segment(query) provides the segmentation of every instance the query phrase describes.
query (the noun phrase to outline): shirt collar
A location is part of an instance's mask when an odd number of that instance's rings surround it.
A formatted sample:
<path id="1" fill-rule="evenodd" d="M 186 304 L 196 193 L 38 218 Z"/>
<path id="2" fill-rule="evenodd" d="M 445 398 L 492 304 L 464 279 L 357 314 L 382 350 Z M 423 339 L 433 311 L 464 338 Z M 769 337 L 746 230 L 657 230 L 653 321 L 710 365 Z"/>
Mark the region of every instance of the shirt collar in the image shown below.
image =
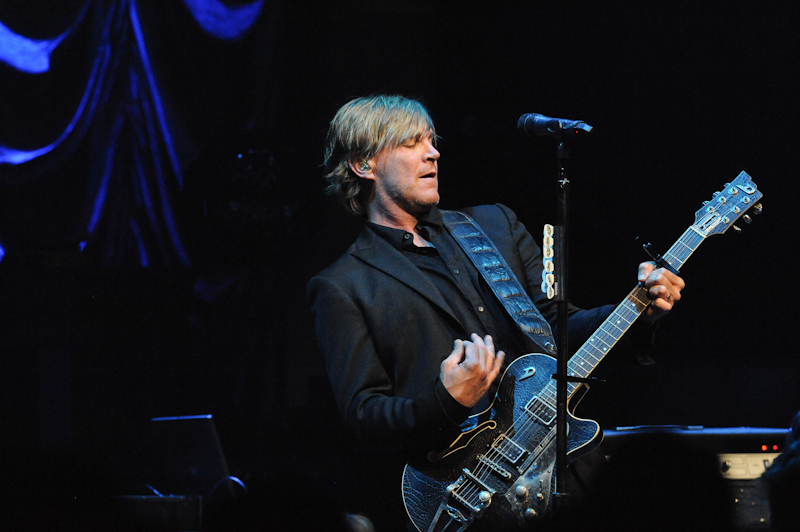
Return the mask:
<path id="1" fill-rule="evenodd" d="M 398 229 L 385 226 L 366 221 L 365 224 L 370 228 L 378 235 L 398 250 L 407 249 L 413 246 L 413 235 L 402 229 Z M 419 231 L 420 228 L 423 235 L 427 235 L 427 239 L 430 240 L 442 233 L 444 226 L 441 213 L 437 207 L 433 207 L 429 212 L 419 217 L 417 227 Z M 409 237 L 405 237 L 408 233 Z"/>

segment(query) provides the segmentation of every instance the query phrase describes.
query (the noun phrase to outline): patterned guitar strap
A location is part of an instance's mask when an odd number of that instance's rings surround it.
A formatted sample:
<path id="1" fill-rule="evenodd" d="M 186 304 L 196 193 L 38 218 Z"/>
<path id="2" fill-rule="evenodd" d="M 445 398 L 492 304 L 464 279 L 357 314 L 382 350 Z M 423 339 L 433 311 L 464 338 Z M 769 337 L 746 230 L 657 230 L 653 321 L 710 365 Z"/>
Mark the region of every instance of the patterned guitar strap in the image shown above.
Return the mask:
<path id="1" fill-rule="evenodd" d="M 486 281 L 488 285 L 521 330 L 536 344 L 552 356 L 557 355 L 555 341 L 550 326 L 536 307 L 503 257 L 497 250 L 493 243 L 474 220 L 468 215 L 459 211 L 442 210 L 443 221 L 451 234 L 467 255 Z"/>

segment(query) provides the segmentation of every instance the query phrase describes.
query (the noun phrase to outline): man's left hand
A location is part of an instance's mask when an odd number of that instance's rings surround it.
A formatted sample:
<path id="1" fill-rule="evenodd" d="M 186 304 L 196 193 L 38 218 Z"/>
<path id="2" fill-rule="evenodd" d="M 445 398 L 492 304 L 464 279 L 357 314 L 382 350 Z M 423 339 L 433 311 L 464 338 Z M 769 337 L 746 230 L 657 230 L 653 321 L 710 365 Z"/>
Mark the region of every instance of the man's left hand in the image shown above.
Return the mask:
<path id="1" fill-rule="evenodd" d="M 653 262 L 645 262 L 639 265 L 638 280 L 646 287 L 648 296 L 652 301 L 644 315 L 646 321 L 653 322 L 668 314 L 673 308 L 676 302 L 681 299 L 681 291 L 686 285 L 681 277 L 664 268 L 656 269 Z"/>

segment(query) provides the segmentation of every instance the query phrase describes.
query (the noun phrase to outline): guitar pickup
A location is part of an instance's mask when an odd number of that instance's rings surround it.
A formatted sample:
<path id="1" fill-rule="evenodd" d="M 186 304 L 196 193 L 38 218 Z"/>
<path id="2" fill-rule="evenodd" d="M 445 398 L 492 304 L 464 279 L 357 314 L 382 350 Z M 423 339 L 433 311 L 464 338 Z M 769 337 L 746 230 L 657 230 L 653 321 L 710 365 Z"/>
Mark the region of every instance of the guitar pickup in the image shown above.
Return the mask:
<path id="1" fill-rule="evenodd" d="M 546 402 L 540 399 L 538 395 L 536 395 L 527 403 L 523 409 L 534 418 L 540 420 L 545 426 L 549 426 L 552 423 L 556 416 L 556 411 L 554 407 Z"/>
<path id="2" fill-rule="evenodd" d="M 511 439 L 504 435 L 501 435 L 492 445 L 493 449 L 512 464 L 515 464 L 526 454 L 526 450 Z"/>

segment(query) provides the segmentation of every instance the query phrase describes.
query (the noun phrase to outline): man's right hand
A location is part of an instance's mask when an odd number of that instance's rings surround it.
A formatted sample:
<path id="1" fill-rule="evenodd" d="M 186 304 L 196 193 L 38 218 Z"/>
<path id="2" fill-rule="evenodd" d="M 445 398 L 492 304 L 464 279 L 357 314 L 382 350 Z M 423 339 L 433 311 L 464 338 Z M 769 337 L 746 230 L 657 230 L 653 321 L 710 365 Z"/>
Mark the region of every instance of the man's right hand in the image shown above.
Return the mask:
<path id="1" fill-rule="evenodd" d="M 447 390 L 456 401 L 467 407 L 472 407 L 486 394 L 491 384 L 497 377 L 501 369 L 505 354 L 502 350 L 496 354 L 492 338 L 488 335 L 483 339 L 473 333 L 470 341 L 456 340 L 451 354 L 442 362 L 440 370 L 440 379 Z"/>

